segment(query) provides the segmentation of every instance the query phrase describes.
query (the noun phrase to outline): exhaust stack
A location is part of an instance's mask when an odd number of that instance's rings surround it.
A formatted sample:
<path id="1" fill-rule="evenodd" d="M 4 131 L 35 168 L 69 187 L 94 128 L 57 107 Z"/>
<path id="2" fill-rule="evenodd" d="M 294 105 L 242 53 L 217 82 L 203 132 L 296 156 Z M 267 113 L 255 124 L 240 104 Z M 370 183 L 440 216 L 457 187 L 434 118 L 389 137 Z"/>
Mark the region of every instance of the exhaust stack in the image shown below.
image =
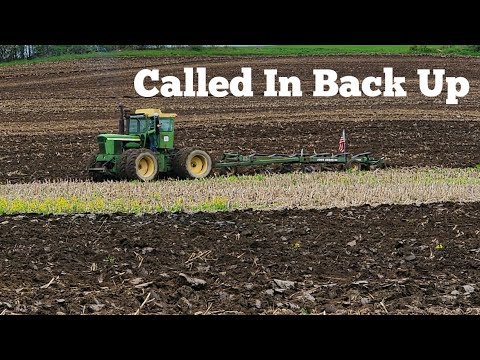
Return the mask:
<path id="1" fill-rule="evenodd" d="M 118 106 L 120 110 L 120 116 L 118 126 L 118 132 L 119 134 L 123 134 L 125 133 L 124 128 L 124 105 L 121 103 L 120 102 Z"/>
<path id="2" fill-rule="evenodd" d="M 124 113 L 126 126 L 125 125 L 124 133 L 127 135 L 129 135 L 130 121 L 130 109 L 124 109 Z"/>

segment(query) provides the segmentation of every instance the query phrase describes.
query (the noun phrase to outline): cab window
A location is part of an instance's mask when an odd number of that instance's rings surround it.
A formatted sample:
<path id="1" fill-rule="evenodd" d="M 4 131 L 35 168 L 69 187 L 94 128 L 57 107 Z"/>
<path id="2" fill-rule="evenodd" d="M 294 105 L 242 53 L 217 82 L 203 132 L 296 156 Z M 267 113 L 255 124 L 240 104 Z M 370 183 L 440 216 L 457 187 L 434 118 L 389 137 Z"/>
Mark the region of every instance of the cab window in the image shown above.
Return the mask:
<path id="1" fill-rule="evenodd" d="M 143 133 L 146 131 L 147 123 L 145 119 L 130 119 L 129 132 L 129 134 L 136 134 Z"/>
<path id="2" fill-rule="evenodd" d="M 172 119 L 161 119 L 159 120 L 160 124 L 160 131 L 172 131 L 173 127 L 173 123 Z"/>

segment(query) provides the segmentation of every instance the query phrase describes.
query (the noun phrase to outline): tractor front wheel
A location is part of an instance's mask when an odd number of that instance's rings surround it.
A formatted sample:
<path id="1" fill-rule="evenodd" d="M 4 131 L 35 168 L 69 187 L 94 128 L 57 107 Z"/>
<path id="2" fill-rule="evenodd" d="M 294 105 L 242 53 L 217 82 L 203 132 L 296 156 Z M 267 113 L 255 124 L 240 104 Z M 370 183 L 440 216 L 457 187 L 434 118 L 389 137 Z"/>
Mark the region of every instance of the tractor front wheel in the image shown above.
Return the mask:
<path id="1" fill-rule="evenodd" d="M 141 148 L 143 149 L 131 149 L 126 151 L 121 155 L 118 168 L 120 178 L 128 180 L 138 180 L 146 182 L 149 181 L 154 180 L 158 174 L 158 162 L 153 152 L 147 149 Z"/>
<path id="2" fill-rule="evenodd" d="M 173 171 L 179 178 L 186 179 L 193 179 L 204 178 L 210 175 L 212 168 L 212 160 L 208 153 L 198 148 L 189 148 L 180 149 L 174 156 L 173 161 Z"/>

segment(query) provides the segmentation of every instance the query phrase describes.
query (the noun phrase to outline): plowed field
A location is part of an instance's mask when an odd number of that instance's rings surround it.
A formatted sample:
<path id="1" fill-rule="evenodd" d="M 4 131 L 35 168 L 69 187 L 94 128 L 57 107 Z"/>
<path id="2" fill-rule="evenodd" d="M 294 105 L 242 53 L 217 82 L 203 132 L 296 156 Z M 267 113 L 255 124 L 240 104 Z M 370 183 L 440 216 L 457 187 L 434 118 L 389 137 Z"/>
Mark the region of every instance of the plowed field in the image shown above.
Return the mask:
<path id="1" fill-rule="evenodd" d="M 178 113 L 176 143 L 178 147 L 201 146 L 217 157 L 222 151 L 267 152 L 329 151 L 335 151 L 342 127 L 348 130 L 352 152 L 372 151 L 379 156 L 385 156 L 393 166 L 435 166 L 464 167 L 480 162 L 479 142 L 480 60 L 476 58 L 407 56 L 289 56 L 285 57 L 181 57 L 109 58 L 45 63 L 0 68 L 0 132 L 2 139 L 0 181 L 21 182 L 49 179 L 84 179 L 83 169 L 89 156 L 95 149 L 95 137 L 98 133 L 115 131 L 117 124 L 117 103 L 122 102 L 130 108 L 160 107 L 163 111 Z M 225 98 L 142 98 L 135 93 L 133 82 L 135 74 L 142 68 L 159 68 L 161 76 L 174 75 L 183 80 L 183 67 L 207 67 L 207 77 L 223 76 L 229 79 L 240 75 L 241 67 L 252 66 L 254 97 L 240 98 L 229 96 Z M 382 68 L 392 66 L 396 76 L 405 76 L 408 96 L 403 98 L 345 98 L 338 96 L 326 98 L 312 96 L 314 84 L 313 69 L 334 69 L 339 76 L 352 75 L 360 79 L 370 76 L 382 76 Z M 445 94 L 437 98 L 427 98 L 418 91 L 417 68 L 445 68 L 447 76 L 465 76 L 470 82 L 470 93 L 455 106 L 445 104 Z M 263 97 L 265 83 L 263 69 L 276 68 L 280 76 L 299 76 L 304 94 L 301 98 L 279 98 Z"/>
<path id="2" fill-rule="evenodd" d="M 132 313 L 197 314 L 300 314 L 304 313 L 367 314 L 444 314 L 480 313 L 480 295 L 478 277 L 480 266 L 480 203 L 461 204 L 445 203 L 416 206 L 389 206 L 318 210 L 298 210 L 267 212 L 236 211 L 211 214 L 164 214 L 137 216 L 120 215 L 26 216 L 0 216 L 0 308 L 6 313 L 49 314 L 128 314 Z"/>
<path id="3" fill-rule="evenodd" d="M 0 217 L 0 314 L 424 314 L 478 314 L 480 310 L 480 226 L 480 202 L 418 205 L 387 205 L 318 210 L 242 211 L 203 213 L 34 215 L 29 213 Z M 95 135 L 116 131 L 118 102 L 132 108 L 160 107 L 164 112 L 177 112 L 176 146 L 200 146 L 216 157 L 223 151 L 284 153 L 336 151 L 342 128 L 349 132 L 351 152 L 372 151 L 375 156 L 384 156 L 391 165 L 400 167 L 421 166 L 465 167 L 480 163 L 480 59 L 464 57 L 420 56 L 352 56 L 104 58 L 0 67 L 0 183 L 26 183 L 37 180 L 84 179 L 85 162 L 96 149 Z M 172 75 L 182 78 L 183 67 L 205 66 L 208 77 L 223 76 L 229 79 L 239 75 L 241 67 L 253 67 L 254 98 L 142 98 L 134 92 L 133 77 L 142 68 L 159 68 L 161 76 Z M 406 76 L 407 98 L 325 98 L 313 97 L 313 69 L 334 69 L 340 76 L 381 76 L 383 67 L 393 66 L 395 76 Z M 465 76 L 470 82 L 470 94 L 457 106 L 445 105 L 445 95 L 433 100 L 419 93 L 416 68 L 445 68 L 448 76 Z M 264 69 L 277 68 L 280 76 L 299 76 L 304 94 L 301 98 L 264 98 Z"/>

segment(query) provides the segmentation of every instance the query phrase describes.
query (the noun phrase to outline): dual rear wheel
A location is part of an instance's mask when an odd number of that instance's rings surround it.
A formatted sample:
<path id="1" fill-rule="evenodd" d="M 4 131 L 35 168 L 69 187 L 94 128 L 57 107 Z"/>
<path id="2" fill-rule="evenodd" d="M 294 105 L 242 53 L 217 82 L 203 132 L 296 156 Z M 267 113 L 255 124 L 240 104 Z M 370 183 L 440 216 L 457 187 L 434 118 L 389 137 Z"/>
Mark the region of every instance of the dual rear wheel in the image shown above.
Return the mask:
<path id="1" fill-rule="evenodd" d="M 159 173 L 159 166 L 157 158 L 153 152 L 147 149 L 131 149 L 124 152 L 121 157 L 118 166 L 120 179 L 130 180 L 150 181 L 155 179 Z M 173 157 L 172 161 L 173 173 L 180 178 L 185 179 L 194 179 L 207 177 L 212 172 L 212 161 L 209 155 L 204 151 L 197 148 L 185 148 L 178 151 Z"/>
<path id="2" fill-rule="evenodd" d="M 123 152 L 120 158 L 118 166 L 118 174 L 121 179 L 130 180 L 150 181 L 156 178 L 158 174 L 158 162 L 154 153 L 147 149 L 142 148 L 140 149 L 130 149 Z"/>
<path id="3" fill-rule="evenodd" d="M 208 177 L 212 170 L 212 160 L 208 153 L 198 148 L 188 147 L 179 150 L 173 157 L 173 173 L 182 179 L 195 179 Z"/>

